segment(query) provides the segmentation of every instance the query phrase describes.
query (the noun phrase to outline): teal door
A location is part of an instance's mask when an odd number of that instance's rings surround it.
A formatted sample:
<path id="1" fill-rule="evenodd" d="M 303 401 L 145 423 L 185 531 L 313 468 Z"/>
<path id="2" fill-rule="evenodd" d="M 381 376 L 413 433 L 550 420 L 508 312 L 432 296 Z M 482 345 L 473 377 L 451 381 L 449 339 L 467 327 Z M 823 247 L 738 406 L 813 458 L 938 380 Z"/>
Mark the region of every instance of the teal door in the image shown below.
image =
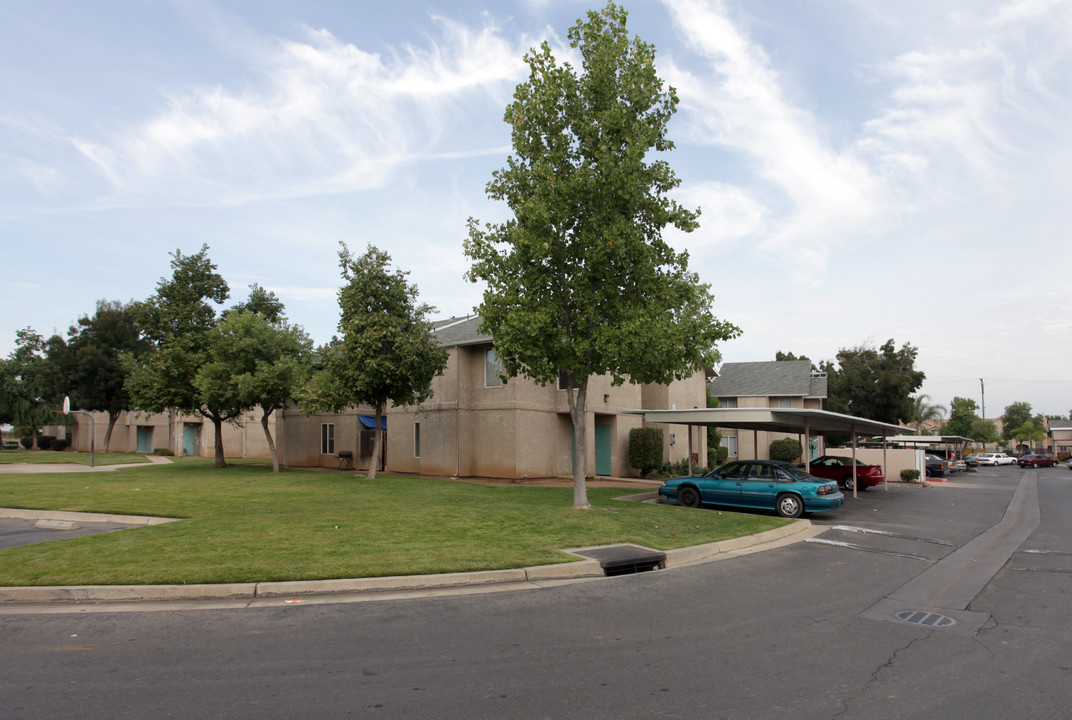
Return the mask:
<path id="1" fill-rule="evenodd" d="M 611 429 L 610 425 L 595 425 L 595 475 L 611 476 Z"/>
<path id="2" fill-rule="evenodd" d="M 190 426 L 186 426 L 183 430 L 182 452 L 183 456 L 188 457 L 194 456 L 195 450 L 196 431 L 194 427 Z"/>
<path id="3" fill-rule="evenodd" d="M 152 452 L 152 428 L 146 427 L 137 427 L 137 452 L 142 453 L 147 453 Z"/>

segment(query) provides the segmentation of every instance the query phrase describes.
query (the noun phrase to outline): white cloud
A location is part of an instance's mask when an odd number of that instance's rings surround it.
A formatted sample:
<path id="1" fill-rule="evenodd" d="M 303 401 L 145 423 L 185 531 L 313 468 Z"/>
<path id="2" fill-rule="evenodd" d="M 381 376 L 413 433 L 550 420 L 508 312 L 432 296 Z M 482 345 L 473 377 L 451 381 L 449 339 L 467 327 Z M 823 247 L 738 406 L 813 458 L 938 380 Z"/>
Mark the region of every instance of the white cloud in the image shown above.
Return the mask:
<path id="1" fill-rule="evenodd" d="M 765 223 L 769 230 L 761 245 L 768 253 L 782 255 L 800 278 L 812 277 L 825 269 L 829 248 L 841 238 L 853 237 L 885 211 L 882 181 L 850 151 L 839 151 L 824 141 L 824 132 L 811 114 L 793 105 L 781 90 L 778 76 L 765 52 L 734 24 L 722 3 L 697 0 L 677 0 L 666 3 L 677 27 L 693 50 L 705 58 L 709 71 L 701 75 L 671 66 L 667 74 L 671 84 L 678 88 L 691 126 L 690 141 L 722 146 L 745 155 L 764 189 L 757 188 L 749 194 L 764 193 Z"/>
<path id="2" fill-rule="evenodd" d="M 261 81 L 240 92 L 220 86 L 196 89 L 167 97 L 168 109 L 120 137 L 104 141 L 76 140 L 75 147 L 111 181 L 116 196 L 111 202 L 121 204 L 139 196 L 165 196 L 174 204 L 233 204 L 268 198 L 288 198 L 382 187 L 403 164 L 441 152 L 448 156 L 487 152 L 483 146 L 438 148 L 437 144 L 449 124 L 464 121 L 466 102 L 482 108 L 489 102 L 499 106 L 523 73 L 522 50 L 507 43 L 491 25 L 475 30 L 438 18 L 444 40 L 425 48 L 406 46 L 392 57 L 382 57 L 341 41 L 328 31 L 307 29 L 307 40 L 279 42 L 271 55 L 257 59 Z"/>

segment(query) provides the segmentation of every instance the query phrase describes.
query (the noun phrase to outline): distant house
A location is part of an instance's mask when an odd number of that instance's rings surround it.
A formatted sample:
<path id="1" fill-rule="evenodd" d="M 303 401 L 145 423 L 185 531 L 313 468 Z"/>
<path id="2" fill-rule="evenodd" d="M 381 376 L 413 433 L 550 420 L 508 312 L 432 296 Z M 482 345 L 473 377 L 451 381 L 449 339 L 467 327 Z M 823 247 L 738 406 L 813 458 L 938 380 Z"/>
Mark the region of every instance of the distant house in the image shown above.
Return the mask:
<path id="1" fill-rule="evenodd" d="M 389 407 L 386 411 L 386 450 L 383 469 L 396 472 L 447 476 L 508 478 L 571 477 L 573 464 L 572 427 L 565 390 L 553 384 L 542 386 L 522 376 L 501 380 L 501 368 L 492 337 L 480 332 L 481 319 L 475 315 L 435 322 L 434 334 L 449 353 L 446 371 L 433 381 L 433 397 L 419 408 Z M 612 385 L 608 376 L 589 379 L 586 447 L 588 476 L 628 476 L 635 474 L 628 462 L 628 431 L 643 424 L 641 416 L 624 412 L 631 410 L 705 407 L 705 374 L 699 371 L 690 378 L 667 385 Z M 358 468 L 367 468 L 373 438 L 372 409 L 364 407 L 341 413 L 302 417 L 290 407 L 282 420 L 281 462 L 293 466 L 337 466 L 339 452 L 351 453 Z M 674 462 L 686 459 L 690 448 L 687 426 L 670 426 L 665 434 L 664 459 Z M 698 460 L 706 457 L 706 428 L 693 428 L 692 449 Z"/>
<path id="2" fill-rule="evenodd" d="M 826 410 L 827 378 L 825 373 L 814 372 L 809 360 L 723 363 L 717 376 L 708 382 L 708 389 L 723 408 L 793 408 Z M 728 448 L 730 460 L 738 457 L 768 459 L 770 443 L 780 438 L 797 436 L 771 432 L 727 429 L 723 431 L 722 444 Z M 810 453 L 812 458 L 822 454 L 822 438 L 813 438 Z"/>
<path id="3" fill-rule="evenodd" d="M 1072 420 L 1048 420 L 1048 433 L 1052 441 L 1051 446 L 1055 456 L 1060 453 L 1072 452 Z"/>

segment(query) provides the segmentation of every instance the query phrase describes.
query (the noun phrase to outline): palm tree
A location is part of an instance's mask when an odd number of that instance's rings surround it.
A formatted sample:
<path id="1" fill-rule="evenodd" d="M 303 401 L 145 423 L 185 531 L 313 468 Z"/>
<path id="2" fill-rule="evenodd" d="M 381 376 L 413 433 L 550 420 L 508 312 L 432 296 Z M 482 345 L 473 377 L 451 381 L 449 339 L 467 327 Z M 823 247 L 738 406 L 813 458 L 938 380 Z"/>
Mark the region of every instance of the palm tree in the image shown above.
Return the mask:
<path id="1" fill-rule="evenodd" d="M 930 396 L 925 394 L 911 397 L 912 405 L 910 412 L 909 423 L 914 426 L 919 433 L 923 435 L 923 429 L 926 422 L 930 421 L 941 420 L 945 414 L 945 410 L 944 406 L 932 404 Z"/>

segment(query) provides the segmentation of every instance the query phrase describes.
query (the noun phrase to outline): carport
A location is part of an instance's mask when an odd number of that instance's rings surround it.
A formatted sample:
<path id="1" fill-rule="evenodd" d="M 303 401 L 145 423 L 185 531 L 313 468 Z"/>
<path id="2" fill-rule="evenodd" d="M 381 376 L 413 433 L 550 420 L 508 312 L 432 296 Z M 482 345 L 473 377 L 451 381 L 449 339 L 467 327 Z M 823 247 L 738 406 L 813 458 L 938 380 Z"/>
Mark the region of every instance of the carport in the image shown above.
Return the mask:
<path id="1" fill-rule="evenodd" d="M 853 496 L 857 497 L 856 466 L 857 437 L 883 437 L 883 461 L 884 489 L 888 491 L 888 480 L 885 437 L 904 434 L 906 427 L 818 409 L 784 408 L 698 408 L 689 410 L 659 410 L 633 411 L 643 415 L 645 422 L 653 424 L 672 424 L 726 428 L 741 430 L 783 432 L 797 435 L 805 439 L 801 443 L 805 450 L 805 468 L 810 472 L 810 459 L 807 452 L 807 438 L 812 436 L 851 435 L 854 483 Z M 690 474 L 692 471 L 692 434 L 689 433 Z"/>

